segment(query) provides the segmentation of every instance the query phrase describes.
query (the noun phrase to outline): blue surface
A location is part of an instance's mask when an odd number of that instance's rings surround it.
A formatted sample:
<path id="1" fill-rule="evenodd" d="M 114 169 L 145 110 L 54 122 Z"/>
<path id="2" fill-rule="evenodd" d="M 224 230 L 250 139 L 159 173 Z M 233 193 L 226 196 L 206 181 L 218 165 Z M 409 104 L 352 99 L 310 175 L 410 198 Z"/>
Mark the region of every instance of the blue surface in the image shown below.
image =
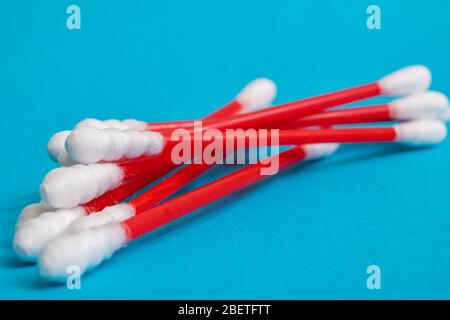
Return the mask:
<path id="1" fill-rule="evenodd" d="M 450 3 L 444 0 L 414 1 L 329 1 L 158 1 L 6 1 L 0 3 L 0 92 L 3 178 L 0 191 L 0 298 L 318 298 L 450 298 L 450 252 L 449 141 L 434 149 L 412 151 L 389 145 L 357 145 L 343 147 L 337 155 L 324 161 L 299 166 L 268 181 L 217 203 L 134 243 L 82 280 L 82 290 L 69 290 L 62 286 L 49 285 L 38 278 L 36 266 L 19 264 L 10 248 L 14 224 L 21 207 L 38 200 L 37 188 L 45 173 L 55 166 L 46 156 L 45 145 L 52 133 L 70 127 L 85 117 L 146 119 L 150 121 L 195 118 L 202 116 L 231 98 L 242 86 L 255 77 L 264 76 L 274 79 L 279 87 L 279 103 L 373 80 L 386 73 L 407 65 L 421 63 L 430 67 L 434 76 L 433 89 L 450 93 L 449 35 L 450 31 Z M 366 28 L 366 7 L 377 3 L 382 9 L 382 30 L 371 31 Z M 82 9 L 82 30 L 66 29 L 66 6 L 77 3 Z M 372 264 L 380 265 L 382 272 L 382 290 L 366 289 L 366 267 Z M 194 184 L 199 185 L 231 169 L 219 169 Z"/>

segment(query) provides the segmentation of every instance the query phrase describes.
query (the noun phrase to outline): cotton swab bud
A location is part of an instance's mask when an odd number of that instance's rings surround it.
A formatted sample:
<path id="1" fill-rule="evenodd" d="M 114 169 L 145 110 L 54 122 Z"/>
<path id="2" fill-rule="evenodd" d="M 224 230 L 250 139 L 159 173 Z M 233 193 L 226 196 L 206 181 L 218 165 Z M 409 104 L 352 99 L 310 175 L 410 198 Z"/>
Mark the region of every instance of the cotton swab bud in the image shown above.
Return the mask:
<path id="1" fill-rule="evenodd" d="M 330 156 L 336 152 L 340 146 L 339 144 L 333 143 L 320 143 L 316 144 L 306 144 L 302 146 L 305 152 L 305 160 L 312 160 L 319 159 Z"/>
<path id="2" fill-rule="evenodd" d="M 52 210 L 52 208 L 47 205 L 43 202 L 38 202 L 40 203 L 34 203 L 27 206 L 22 210 L 18 218 L 16 225 L 16 229 L 21 227 L 23 224 L 32 219 L 47 211 Z"/>
<path id="3" fill-rule="evenodd" d="M 275 97 L 277 92 L 277 88 L 275 84 L 272 80 L 265 78 L 258 78 L 253 81 L 243 88 L 240 93 L 236 96 L 235 100 L 241 105 L 244 112 L 251 112 L 262 108 L 266 106 L 272 102 Z"/>
<path id="4" fill-rule="evenodd" d="M 431 83 L 432 78 L 431 73 L 427 67 L 420 65 L 416 65 L 401 69 L 388 75 L 376 82 L 379 86 L 383 95 L 394 96 L 398 96 L 411 94 L 416 93 L 427 90 Z"/>
<path id="5" fill-rule="evenodd" d="M 89 201 L 120 185 L 123 180 L 123 172 L 120 166 L 112 163 L 96 163 L 88 165 L 76 165 L 69 167 L 62 167 L 51 170 L 45 177 L 40 186 L 40 194 L 43 201 L 51 207 L 56 208 L 71 208 Z"/>
<path id="6" fill-rule="evenodd" d="M 111 119 L 102 121 L 92 118 L 88 118 L 76 124 L 75 128 L 87 126 L 95 127 L 99 129 L 113 128 L 121 130 L 146 130 L 147 126 L 147 122 L 140 121 L 133 119 L 128 119 L 120 121 L 119 120 Z M 65 148 L 65 141 L 72 131 L 66 130 L 57 133 L 51 137 L 47 146 L 47 151 L 51 158 L 57 161 L 62 165 L 72 165 L 76 163 L 69 157 Z"/>
<path id="7" fill-rule="evenodd" d="M 29 220 L 21 225 L 16 231 L 13 241 L 13 247 L 18 257 L 25 261 L 35 261 L 49 241 L 51 241 L 62 233 L 72 221 L 86 214 L 85 210 L 81 207 L 76 207 L 78 208 L 49 211 L 42 213 L 35 218 Z"/>
<path id="8" fill-rule="evenodd" d="M 65 281 L 67 276 L 67 267 L 70 265 L 77 265 L 82 273 L 99 264 L 104 260 L 109 258 L 112 254 L 124 246 L 127 240 L 127 237 L 120 223 L 111 223 L 102 226 L 72 234 L 66 234 L 51 242 L 45 249 L 39 260 L 39 264 L 40 274 L 44 277 L 59 281 Z"/>
<path id="9" fill-rule="evenodd" d="M 435 120 L 416 120 L 414 121 L 406 122 L 394 126 L 396 136 L 395 141 L 405 143 L 417 146 L 424 146 L 433 145 L 442 142 L 446 138 L 447 134 L 447 129 L 445 123 L 441 121 Z"/>
<path id="10" fill-rule="evenodd" d="M 397 120 L 426 119 L 441 119 L 449 107 L 449 101 L 446 95 L 439 92 L 429 91 L 408 96 L 395 100 L 388 104 L 391 118 Z"/>
<path id="11" fill-rule="evenodd" d="M 133 119 L 118 120 L 114 119 L 104 120 L 100 120 L 93 118 L 88 118 L 76 124 L 75 128 L 86 126 L 93 127 L 100 129 L 105 129 L 110 128 L 122 130 L 134 130 L 143 131 L 147 129 L 147 124 L 146 122 Z"/>
<path id="12" fill-rule="evenodd" d="M 93 213 L 89 215 L 81 217 L 72 222 L 67 228 L 67 232 L 70 233 L 78 232 L 84 230 L 90 229 L 113 222 L 119 222 L 124 221 L 129 218 L 135 215 L 135 208 L 131 205 L 126 203 L 122 203 L 113 206 L 107 207 L 101 211 Z"/>
<path id="13" fill-rule="evenodd" d="M 129 219 L 122 223 L 114 222 L 73 233 L 65 234 L 49 243 L 43 252 L 39 260 L 40 275 L 51 280 L 64 280 L 67 275 L 67 267 L 71 265 L 77 265 L 82 273 L 95 267 L 125 245 L 128 241 L 163 225 L 173 220 L 231 193 L 241 189 L 264 178 L 260 173 L 261 164 L 248 165 L 248 166 L 220 179 L 185 194 Z M 336 144 L 325 144 L 314 146 L 302 146 L 293 148 L 273 157 L 279 157 L 280 169 L 284 169 L 306 159 L 315 159 L 329 155 L 338 149 Z M 143 221 L 140 231 L 133 230 L 134 226 L 138 226 Z M 136 224 L 128 223 L 135 218 L 139 218 Z"/>
<path id="14" fill-rule="evenodd" d="M 64 130 L 66 131 L 62 131 L 58 132 L 51 137 L 47 145 L 47 151 L 50 157 L 54 160 L 58 160 L 58 157 L 63 150 L 65 151 L 65 142 L 68 136 L 70 135 L 71 131 L 69 130 Z"/>
<path id="15" fill-rule="evenodd" d="M 162 135 L 158 132 L 130 130 L 108 129 L 101 129 L 86 126 L 74 129 L 68 137 L 66 141 L 66 149 L 71 159 L 78 163 L 82 163 L 86 164 L 98 162 L 102 160 L 107 161 L 114 161 L 126 158 L 135 158 L 144 155 L 153 155 L 158 154 L 162 151 L 164 139 Z"/>

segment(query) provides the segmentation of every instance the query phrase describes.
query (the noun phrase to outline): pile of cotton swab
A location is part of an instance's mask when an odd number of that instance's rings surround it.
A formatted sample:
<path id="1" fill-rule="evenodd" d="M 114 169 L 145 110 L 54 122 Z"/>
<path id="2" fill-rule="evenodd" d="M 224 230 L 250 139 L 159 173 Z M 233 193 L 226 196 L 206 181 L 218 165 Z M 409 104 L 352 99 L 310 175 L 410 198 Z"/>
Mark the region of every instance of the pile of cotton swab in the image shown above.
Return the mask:
<path id="1" fill-rule="evenodd" d="M 18 256 L 25 261 L 38 261 L 41 275 L 50 279 L 60 280 L 67 278 L 67 266 L 76 265 L 84 272 L 96 266 L 130 241 L 197 209 L 263 179 L 260 171 L 264 166 L 262 161 L 247 165 L 224 177 L 167 201 L 169 197 L 211 168 L 214 164 L 198 163 L 187 164 L 131 200 L 123 202 L 132 195 L 177 168 L 170 156 L 175 144 L 172 133 L 181 127 L 196 136 L 195 121 L 185 121 L 150 123 L 134 120 L 106 120 L 86 119 L 76 125 L 72 131 L 62 131 L 52 136 L 47 147 L 49 155 L 62 165 L 47 174 L 40 186 L 41 202 L 27 206 L 19 216 L 13 246 Z M 257 128 L 278 129 L 278 145 L 294 146 L 265 160 L 276 160 L 280 171 L 302 161 L 330 156 L 338 149 L 338 143 L 400 142 L 416 146 L 428 146 L 437 144 L 444 140 L 447 132 L 445 122 L 450 116 L 449 102 L 444 94 L 428 90 L 431 83 L 431 74 L 425 66 L 413 66 L 399 70 L 374 82 L 318 96 L 269 107 L 276 94 L 276 86 L 269 79 L 258 79 L 250 83 L 230 102 L 202 120 L 202 131 L 213 128 L 225 133 L 228 129 L 244 129 Z M 326 110 L 378 96 L 400 96 L 385 104 Z M 353 127 L 349 124 L 396 122 L 392 125 Z M 231 137 L 226 133 L 217 143 L 224 143 Z M 249 142 L 244 147 L 254 147 Z M 204 148 L 204 140 L 199 145 Z"/>

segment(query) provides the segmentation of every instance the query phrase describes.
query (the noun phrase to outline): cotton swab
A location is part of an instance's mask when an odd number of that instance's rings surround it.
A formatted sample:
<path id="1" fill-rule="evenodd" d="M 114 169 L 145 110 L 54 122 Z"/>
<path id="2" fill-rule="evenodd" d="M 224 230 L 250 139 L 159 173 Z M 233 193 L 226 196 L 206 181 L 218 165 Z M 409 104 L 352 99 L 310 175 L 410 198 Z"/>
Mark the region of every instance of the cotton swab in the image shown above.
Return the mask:
<path id="1" fill-rule="evenodd" d="M 234 128 L 261 128 L 290 121 L 290 120 L 318 113 L 324 109 L 357 101 L 381 95 L 403 95 L 412 94 L 424 91 L 429 87 L 431 80 L 431 74 L 425 66 L 412 66 L 393 73 L 375 82 L 310 98 L 283 104 L 277 107 L 228 117 L 224 119 L 205 120 L 202 125 L 204 130 L 211 128 L 222 130 Z M 71 158 L 77 162 L 86 164 L 105 160 L 114 161 L 126 158 L 131 158 L 137 155 L 155 155 L 169 145 L 167 139 L 149 139 L 147 144 L 142 143 L 138 146 L 129 133 L 113 129 L 100 129 L 83 127 L 74 130 L 67 139 L 66 148 Z M 132 136 L 136 139 L 143 132 L 134 132 Z M 147 140 L 144 136 L 141 140 Z"/>
<path id="2" fill-rule="evenodd" d="M 397 99 L 385 104 L 362 107 L 356 107 L 338 110 L 328 111 L 295 120 L 280 126 L 282 128 L 295 128 L 311 126 L 327 126 L 340 124 L 344 124 L 391 121 L 398 121 L 420 119 L 443 119 L 444 115 L 449 109 L 449 102 L 447 97 L 443 93 L 430 91 L 416 94 Z"/>
<path id="3" fill-rule="evenodd" d="M 141 176 L 145 176 L 154 179 L 158 177 L 162 171 L 170 171 L 174 166 L 170 163 L 157 162 L 146 159 L 139 161 L 135 161 L 131 163 L 95 163 L 87 165 L 82 165 L 78 164 L 73 166 L 56 168 L 50 171 L 44 178 L 39 190 L 42 201 L 54 208 L 71 208 L 86 203 L 119 186 Z"/>
<path id="4" fill-rule="evenodd" d="M 424 119 L 405 122 L 389 127 L 350 128 L 310 130 L 280 130 L 279 137 L 280 145 L 284 145 L 304 143 L 327 143 L 331 142 L 342 143 L 381 142 L 398 142 L 418 146 L 424 146 L 433 145 L 441 142 L 446 138 L 447 130 L 444 122 L 438 120 Z"/>
<path id="5" fill-rule="evenodd" d="M 221 145 L 222 150 L 226 150 L 228 144 L 236 145 L 240 144 L 246 147 L 253 147 L 274 146 L 273 139 L 274 135 L 277 137 L 278 145 L 294 145 L 316 143 L 347 143 L 396 142 L 418 146 L 425 146 L 438 144 L 446 138 L 447 130 L 445 123 L 443 121 L 431 119 L 420 119 L 400 123 L 393 126 L 379 127 L 355 128 L 298 129 L 281 129 L 274 132 L 270 131 L 263 133 L 264 139 L 260 139 L 260 132 L 255 131 L 254 139 L 247 139 L 245 136 L 245 141 L 237 134 L 225 134 L 215 137 L 214 142 L 215 145 Z M 203 141 L 201 137 L 191 137 L 191 150 L 196 145 L 200 145 L 202 149 L 211 141 Z"/>
<path id="6" fill-rule="evenodd" d="M 24 223 L 34 218 L 47 211 L 52 210 L 54 209 L 50 207 L 43 202 L 38 202 L 40 203 L 34 203 L 27 206 L 22 210 L 16 223 L 16 229 L 21 227 Z"/>
<path id="7" fill-rule="evenodd" d="M 166 161 L 161 161 L 159 168 L 134 160 L 118 166 L 114 164 L 96 164 L 88 168 L 79 165 L 73 167 L 56 169 L 48 178 L 48 183 L 41 185 L 44 200 L 50 194 L 59 201 L 47 201 L 57 205 L 61 204 L 67 206 L 64 210 L 59 209 L 40 210 L 43 205 L 37 206 L 36 204 L 28 207 L 35 208 L 39 207 L 39 210 L 24 210 L 13 241 L 13 247 L 18 256 L 25 261 L 34 261 L 48 241 L 60 235 L 73 220 L 103 209 L 108 206 L 123 200 L 152 181 L 162 176 L 175 166 Z M 206 118 L 224 117 L 237 112 L 244 112 L 248 110 L 253 110 L 271 103 L 276 94 L 276 86 L 270 79 L 261 78 L 253 81 L 245 87 L 233 101 L 210 114 Z M 125 178 L 137 178 L 133 181 L 123 184 Z M 110 121 L 106 125 L 114 125 L 118 126 L 116 122 Z M 81 125 L 92 123 L 90 120 Z M 106 189 L 111 191 L 101 194 Z M 58 194 L 60 187 L 63 192 Z M 73 204 L 71 208 L 68 203 Z M 47 185 L 51 185 L 48 190 Z"/>
<path id="8" fill-rule="evenodd" d="M 44 250 L 39 260 L 40 273 L 45 277 L 55 280 L 65 279 L 67 265 L 77 265 L 83 272 L 94 267 L 111 256 L 114 252 L 122 247 L 129 241 L 155 229 L 165 224 L 218 199 L 246 187 L 263 179 L 265 176 L 260 175 L 260 169 L 265 165 L 259 164 L 250 165 L 231 174 L 178 197 L 121 223 L 112 223 L 75 233 L 63 235 L 50 243 Z M 303 160 L 323 157 L 332 154 L 337 148 L 336 144 L 320 145 L 310 145 L 296 147 L 277 155 L 281 170 L 293 165 Z"/>
<path id="9" fill-rule="evenodd" d="M 212 119 L 239 113 L 250 112 L 260 109 L 270 104 L 276 95 L 277 88 L 275 84 L 272 80 L 265 78 L 257 78 L 245 86 L 232 101 L 227 104 L 226 108 L 220 108 L 207 116 L 208 119 Z M 120 121 L 114 119 L 101 121 L 93 118 L 88 118 L 78 123 L 74 128 L 87 127 L 93 127 L 99 129 L 107 129 L 143 131 L 152 131 L 159 132 L 167 130 L 171 130 L 178 127 L 183 127 L 182 123 L 175 122 L 159 123 L 148 123 L 141 121 L 130 119 Z M 62 165 L 72 165 L 78 163 L 70 158 L 65 148 L 65 143 L 68 137 L 71 133 L 70 129 L 56 133 L 49 141 L 47 147 L 47 151 L 51 158 L 57 161 Z M 143 132 L 143 136 L 147 135 Z"/>

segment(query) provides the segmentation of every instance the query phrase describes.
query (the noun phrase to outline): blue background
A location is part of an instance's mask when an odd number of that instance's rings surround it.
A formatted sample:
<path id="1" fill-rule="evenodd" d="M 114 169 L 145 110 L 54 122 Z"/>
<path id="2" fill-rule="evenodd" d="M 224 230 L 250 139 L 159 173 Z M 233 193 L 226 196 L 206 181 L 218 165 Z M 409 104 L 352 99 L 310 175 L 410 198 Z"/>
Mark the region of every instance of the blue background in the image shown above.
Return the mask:
<path id="1" fill-rule="evenodd" d="M 429 66 L 434 76 L 433 88 L 450 94 L 450 63 L 449 58 L 450 4 L 447 0 L 409 1 L 356 0 L 288 1 L 105 1 L 6 1 L 0 3 L 0 91 L 3 181 L 0 186 L 0 298 L 266 298 L 270 299 L 327 298 L 450 298 L 449 161 L 450 141 L 432 149 L 411 150 L 391 145 L 356 145 L 343 147 L 338 154 L 327 160 L 298 166 L 270 180 L 221 201 L 134 243 L 82 280 L 82 290 L 69 290 L 62 286 L 50 285 L 40 279 L 35 266 L 24 265 L 16 260 L 11 248 L 14 223 L 22 207 L 38 200 L 38 186 L 45 173 L 56 165 L 48 159 L 45 150 L 46 142 L 54 132 L 69 128 L 84 118 L 136 118 L 151 121 L 199 118 L 232 98 L 242 86 L 255 77 L 265 76 L 274 79 L 280 88 L 276 102 L 284 102 L 370 81 L 401 67 L 420 63 Z M 369 4 L 378 4 L 382 11 L 382 30 L 369 31 L 366 27 L 366 9 Z M 366 286 L 366 267 L 372 264 L 380 265 L 382 272 L 382 290 L 368 290 Z M 82 12 L 82 30 L 66 29 L 66 7 L 78 3 Z M 220 168 L 193 184 L 199 185 L 232 169 Z"/>

